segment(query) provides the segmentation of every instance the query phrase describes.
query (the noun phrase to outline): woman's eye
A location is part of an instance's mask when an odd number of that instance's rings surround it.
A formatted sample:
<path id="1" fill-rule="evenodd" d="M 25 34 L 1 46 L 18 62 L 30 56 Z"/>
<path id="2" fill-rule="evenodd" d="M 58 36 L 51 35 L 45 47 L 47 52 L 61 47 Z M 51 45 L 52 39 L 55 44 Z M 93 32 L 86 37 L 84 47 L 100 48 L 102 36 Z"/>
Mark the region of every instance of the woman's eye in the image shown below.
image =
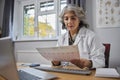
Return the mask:
<path id="1" fill-rule="evenodd" d="M 73 17 L 70 19 L 74 20 L 77 18 Z"/>
<path id="2" fill-rule="evenodd" d="M 71 18 L 64 17 L 64 20 L 70 20 L 68 19 L 72 20 L 76 20 L 76 17 L 69 17 Z"/>
<path id="3" fill-rule="evenodd" d="M 68 20 L 68 18 L 64 18 L 64 20 Z"/>

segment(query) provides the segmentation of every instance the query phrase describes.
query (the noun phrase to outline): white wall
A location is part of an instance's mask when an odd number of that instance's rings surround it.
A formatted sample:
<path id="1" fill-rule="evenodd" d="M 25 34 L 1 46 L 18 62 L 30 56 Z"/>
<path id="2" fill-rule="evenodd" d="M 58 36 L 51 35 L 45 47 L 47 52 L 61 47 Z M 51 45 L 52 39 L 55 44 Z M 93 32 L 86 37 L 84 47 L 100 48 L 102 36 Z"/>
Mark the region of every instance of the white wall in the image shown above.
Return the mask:
<path id="1" fill-rule="evenodd" d="M 35 62 L 39 63 L 50 64 L 50 62 L 42 57 L 36 49 L 36 48 L 45 47 L 51 47 L 56 46 L 56 41 L 16 41 L 14 45 L 15 45 L 15 52 L 16 58 L 18 62 L 25 62 L 30 63 L 28 62 L 37 63 Z"/>
<path id="2" fill-rule="evenodd" d="M 109 61 L 110 63 L 110 67 L 113 67 L 120 66 L 120 61 L 119 63 L 120 59 L 120 45 L 119 40 L 120 42 L 120 35 L 119 37 L 120 32 L 120 28 L 112 28 L 108 29 L 96 29 L 96 30 L 104 43 L 106 43 L 107 42 L 111 44 L 110 57 L 110 61 Z"/>

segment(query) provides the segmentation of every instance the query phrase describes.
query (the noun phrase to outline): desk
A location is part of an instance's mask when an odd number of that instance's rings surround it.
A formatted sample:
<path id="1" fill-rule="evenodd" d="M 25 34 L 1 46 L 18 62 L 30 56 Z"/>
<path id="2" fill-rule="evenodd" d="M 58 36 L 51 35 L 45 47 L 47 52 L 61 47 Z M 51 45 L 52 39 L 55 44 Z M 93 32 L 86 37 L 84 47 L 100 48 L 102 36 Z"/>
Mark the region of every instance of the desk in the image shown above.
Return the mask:
<path id="1" fill-rule="evenodd" d="M 95 70 L 92 70 L 92 74 L 88 75 L 84 75 L 72 74 L 63 73 L 55 72 L 49 72 L 47 73 L 53 74 L 57 76 L 59 76 L 57 77 L 59 78 L 54 80 L 120 80 L 120 77 L 119 79 L 117 78 L 99 78 L 94 76 L 95 74 Z M 0 78 L 0 79 L 1 80 L 6 80 L 1 77 Z M 21 66 L 17 66 L 20 68 L 21 68 Z M 23 67 L 22 66 L 22 68 L 23 68 Z"/>
<path id="2" fill-rule="evenodd" d="M 0 76 L 0 80 L 6 80 L 4 78 Z"/>

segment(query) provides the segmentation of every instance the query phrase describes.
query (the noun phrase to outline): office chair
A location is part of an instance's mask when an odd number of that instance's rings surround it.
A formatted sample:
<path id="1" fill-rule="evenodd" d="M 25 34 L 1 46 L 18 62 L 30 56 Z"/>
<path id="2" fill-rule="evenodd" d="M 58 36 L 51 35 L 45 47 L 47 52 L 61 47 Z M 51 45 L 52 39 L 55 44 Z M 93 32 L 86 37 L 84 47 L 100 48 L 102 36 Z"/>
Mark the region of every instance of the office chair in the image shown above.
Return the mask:
<path id="1" fill-rule="evenodd" d="M 105 58 L 105 68 L 108 68 L 109 66 L 109 60 L 110 48 L 111 45 L 108 43 L 103 43 L 103 44 L 105 47 L 105 54 L 104 52 Z"/>

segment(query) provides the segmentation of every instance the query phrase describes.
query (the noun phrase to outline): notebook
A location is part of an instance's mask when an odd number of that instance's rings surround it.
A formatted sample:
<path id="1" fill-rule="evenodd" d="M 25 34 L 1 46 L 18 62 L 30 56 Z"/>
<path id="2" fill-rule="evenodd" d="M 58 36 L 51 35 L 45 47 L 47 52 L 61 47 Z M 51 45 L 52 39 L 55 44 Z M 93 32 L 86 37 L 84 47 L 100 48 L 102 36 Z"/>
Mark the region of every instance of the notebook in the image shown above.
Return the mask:
<path id="1" fill-rule="evenodd" d="M 9 37 L 3 37 L 5 38 L 0 38 L 0 76 L 4 77 L 6 80 L 22 80 L 18 74 L 19 74 L 23 75 L 21 73 L 17 73 L 20 71 L 25 73 L 29 73 L 33 76 L 34 75 L 38 75 L 36 76 L 40 79 L 22 79 L 25 80 L 46 80 L 50 79 L 49 80 L 58 77 L 54 75 L 47 72 L 31 68 L 27 68 L 19 69 L 18 71 L 16 64 L 14 52 L 14 44 L 11 38 Z"/>
<path id="2" fill-rule="evenodd" d="M 118 72 L 115 68 L 97 68 L 96 71 L 95 76 L 98 77 L 110 77 L 113 78 L 111 77 L 116 78 L 120 78 L 120 74 Z"/>

